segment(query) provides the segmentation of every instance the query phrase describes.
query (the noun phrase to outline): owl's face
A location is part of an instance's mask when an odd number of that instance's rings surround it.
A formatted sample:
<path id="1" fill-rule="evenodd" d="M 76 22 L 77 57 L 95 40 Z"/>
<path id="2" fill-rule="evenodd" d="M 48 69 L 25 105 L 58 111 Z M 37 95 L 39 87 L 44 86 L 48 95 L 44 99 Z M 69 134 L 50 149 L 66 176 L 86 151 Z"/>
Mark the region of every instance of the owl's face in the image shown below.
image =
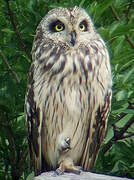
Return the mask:
<path id="1" fill-rule="evenodd" d="M 94 34 L 96 33 L 93 27 L 92 21 L 91 20 L 87 13 L 82 9 L 77 7 L 73 7 L 75 8 L 57 8 L 52 10 L 45 16 L 40 25 L 42 29 L 43 37 L 49 39 L 53 41 L 53 43 L 58 44 L 56 43 L 63 45 L 62 44 L 66 46 L 73 47 L 71 48 L 77 47 L 81 44 L 85 44 L 89 42 L 93 37 L 94 39 Z"/>

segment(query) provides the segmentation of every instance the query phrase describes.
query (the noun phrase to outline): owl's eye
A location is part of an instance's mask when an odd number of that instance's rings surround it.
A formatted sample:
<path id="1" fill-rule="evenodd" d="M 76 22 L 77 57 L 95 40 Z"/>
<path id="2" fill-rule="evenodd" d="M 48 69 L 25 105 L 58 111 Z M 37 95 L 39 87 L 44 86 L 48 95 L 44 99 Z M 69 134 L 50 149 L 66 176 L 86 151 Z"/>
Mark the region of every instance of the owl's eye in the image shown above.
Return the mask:
<path id="1" fill-rule="evenodd" d="M 55 29 L 57 32 L 62 31 L 64 27 L 63 26 L 62 24 L 57 24 L 55 27 Z"/>
<path id="2" fill-rule="evenodd" d="M 87 31 L 88 29 L 87 22 L 85 20 L 83 21 L 79 24 L 79 27 L 80 31 Z"/>
<path id="3" fill-rule="evenodd" d="M 81 31 L 85 31 L 86 26 L 85 28 L 84 24 L 80 24 L 80 26 L 79 27 Z"/>
<path id="4" fill-rule="evenodd" d="M 52 22 L 49 26 L 50 31 L 55 32 L 59 32 L 64 30 L 65 29 L 65 25 L 59 20 L 55 20 L 57 21 Z"/>

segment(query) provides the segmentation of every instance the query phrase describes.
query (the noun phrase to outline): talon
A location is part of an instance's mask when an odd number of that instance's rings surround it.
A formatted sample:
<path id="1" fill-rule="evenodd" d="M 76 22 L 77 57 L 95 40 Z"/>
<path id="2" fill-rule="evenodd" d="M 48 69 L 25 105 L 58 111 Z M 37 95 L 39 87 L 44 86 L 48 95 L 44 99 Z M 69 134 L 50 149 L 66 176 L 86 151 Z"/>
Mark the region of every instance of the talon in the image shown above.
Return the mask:
<path id="1" fill-rule="evenodd" d="M 68 136 L 65 140 L 65 141 L 69 146 L 70 144 L 70 138 Z"/>
<path id="2" fill-rule="evenodd" d="M 70 146 L 70 141 L 71 141 L 69 137 L 67 137 L 67 138 L 63 140 L 61 147 L 61 150 L 63 151 L 67 151 L 72 148 Z"/>
<path id="3" fill-rule="evenodd" d="M 82 167 L 78 166 L 72 166 L 71 168 L 66 170 L 67 172 L 71 172 L 78 175 L 81 173 L 82 169 Z"/>
<path id="4" fill-rule="evenodd" d="M 70 146 L 70 141 L 71 141 L 69 137 L 65 139 L 65 144 L 66 142 L 65 149 L 71 149 Z"/>
<path id="5" fill-rule="evenodd" d="M 58 175 L 63 175 L 64 173 L 61 169 L 57 168 L 55 172 L 57 176 Z"/>

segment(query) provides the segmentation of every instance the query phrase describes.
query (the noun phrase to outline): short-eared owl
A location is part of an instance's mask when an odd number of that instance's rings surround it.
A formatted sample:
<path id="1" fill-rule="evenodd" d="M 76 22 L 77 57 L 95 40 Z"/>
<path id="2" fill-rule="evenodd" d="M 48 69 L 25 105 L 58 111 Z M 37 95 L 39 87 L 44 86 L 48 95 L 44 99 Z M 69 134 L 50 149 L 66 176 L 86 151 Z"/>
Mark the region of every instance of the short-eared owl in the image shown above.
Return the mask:
<path id="1" fill-rule="evenodd" d="M 28 80 L 28 86 L 26 98 L 26 110 L 29 139 L 29 144 L 34 167 L 35 175 L 36 175 L 43 171 L 54 169 L 59 174 L 65 171 L 72 171 L 78 173 L 80 172 L 79 168 L 80 166 L 85 170 L 92 170 L 99 149 L 104 137 L 106 128 L 107 120 L 110 109 L 112 80 L 111 79 L 111 72 L 108 51 L 101 37 L 96 31 L 90 18 L 86 12 L 81 8 L 75 7 L 73 8 L 60 8 L 52 9 L 42 20 L 37 29 L 32 50 L 32 57 L 33 61 L 30 70 Z"/>

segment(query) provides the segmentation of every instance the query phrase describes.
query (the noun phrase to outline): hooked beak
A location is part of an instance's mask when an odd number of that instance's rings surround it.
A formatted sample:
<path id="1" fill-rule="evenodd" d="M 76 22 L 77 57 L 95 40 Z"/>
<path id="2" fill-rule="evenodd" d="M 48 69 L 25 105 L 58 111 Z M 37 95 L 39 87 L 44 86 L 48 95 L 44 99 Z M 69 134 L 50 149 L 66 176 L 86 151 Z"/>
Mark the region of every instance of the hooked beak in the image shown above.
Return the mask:
<path id="1" fill-rule="evenodd" d="M 71 34 L 71 38 L 70 42 L 72 45 L 73 47 L 75 45 L 76 39 L 76 33 L 77 32 L 73 31 L 69 34 Z"/>

